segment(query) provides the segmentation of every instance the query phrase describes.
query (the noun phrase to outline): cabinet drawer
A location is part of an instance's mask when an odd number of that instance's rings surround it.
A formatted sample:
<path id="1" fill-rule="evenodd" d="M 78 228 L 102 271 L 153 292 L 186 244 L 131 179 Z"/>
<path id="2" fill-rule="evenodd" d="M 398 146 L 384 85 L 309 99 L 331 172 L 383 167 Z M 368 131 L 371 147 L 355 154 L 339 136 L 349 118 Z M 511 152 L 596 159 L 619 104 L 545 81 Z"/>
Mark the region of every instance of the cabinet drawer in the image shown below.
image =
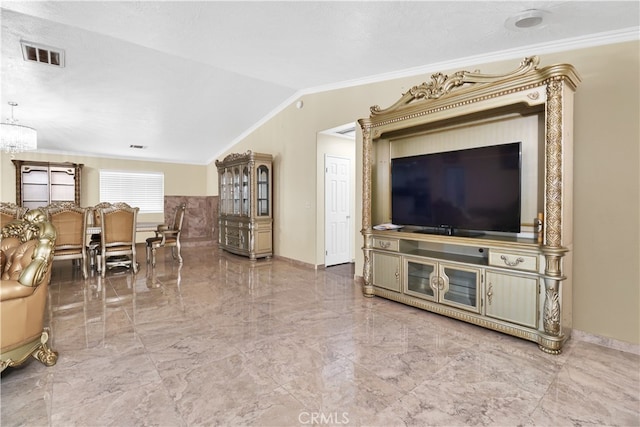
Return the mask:
<path id="1" fill-rule="evenodd" d="M 538 271 L 538 256 L 529 254 L 503 252 L 491 250 L 489 256 L 489 266 L 506 267 L 518 270 L 531 271 Z"/>
<path id="2" fill-rule="evenodd" d="M 389 239 L 374 237 L 373 240 L 373 248 L 378 249 L 382 249 L 392 251 L 399 251 L 399 241 L 396 239 Z"/>

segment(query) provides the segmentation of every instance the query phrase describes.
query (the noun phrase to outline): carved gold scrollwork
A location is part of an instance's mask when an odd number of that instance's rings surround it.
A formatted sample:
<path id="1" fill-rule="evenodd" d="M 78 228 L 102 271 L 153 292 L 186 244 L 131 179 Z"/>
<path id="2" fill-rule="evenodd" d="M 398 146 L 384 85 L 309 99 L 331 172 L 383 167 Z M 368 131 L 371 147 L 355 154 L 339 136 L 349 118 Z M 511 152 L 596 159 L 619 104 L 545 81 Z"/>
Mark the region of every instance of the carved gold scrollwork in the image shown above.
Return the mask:
<path id="1" fill-rule="evenodd" d="M 548 279 L 544 281 L 546 285 L 545 296 L 545 301 L 543 317 L 543 325 L 545 332 L 551 335 L 558 335 L 560 332 L 560 305 L 557 281 Z"/>
<path id="2" fill-rule="evenodd" d="M 372 142 L 371 137 L 371 128 L 370 124 L 363 120 L 359 120 L 363 136 L 363 163 L 368 166 L 363 168 L 363 194 L 362 217 L 362 222 L 363 232 L 371 232 L 371 219 L 370 215 L 371 209 L 371 149 Z"/>
<path id="3" fill-rule="evenodd" d="M 219 165 L 229 161 L 244 160 L 250 160 L 252 153 L 253 155 L 252 150 L 248 150 L 244 153 L 231 153 L 225 157 L 223 161 L 221 162 L 217 160 L 216 161 L 216 165 L 219 166 Z"/>
<path id="4" fill-rule="evenodd" d="M 413 87 L 403 94 L 401 98 L 394 104 L 387 109 L 383 109 L 377 105 L 372 106 L 370 109 L 372 117 L 393 111 L 402 106 L 417 100 L 430 100 L 437 99 L 450 93 L 455 89 L 468 84 L 487 83 L 492 83 L 496 81 L 521 75 L 537 68 L 539 61 L 538 56 L 526 57 L 517 69 L 509 73 L 498 75 L 481 74 L 477 71 L 472 72 L 466 71 L 458 71 L 449 76 L 441 73 L 432 74 L 430 81 L 421 84 Z"/>
<path id="5" fill-rule="evenodd" d="M 552 78 L 547 85 L 546 144 L 546 190 L 546 217 L 545 240 L 550 247 L 559 247 L 561 243 L 562 171 L 562 92 L 563 86 L 561 78 Z"/>
<path id="6" fill-rule="evenodd" d="M 369 256 L 370 252 L 366 248 L 364 257 L 363 278 L 364 283 L 363 288 L 363 295 L 366 297 L 370 297 L 374 296 L 374 291 L 372 281 L 371 261 Z"/>
<path id="7" fill-rule="evenodd" d="M 412 87 L 409 91 L 409 94 L 416 100 L 421 98 L 432 99 L 436 99 L 450 92 L 455 87 L 462 85 L 464 82 L 464 76 L 469 73 L 466 71 L 460 71 L 450 76 L 448 76 L 441 73 L 436 73 L 431 76 L 431 82 Z"/>
<path id="8" fill-rule="evenodd" d="M 42 331 L 41 340 L 41 344 L 37 351 L 33 353 L 34 358 L 35 358 L 47 366 L 52 366 L 56 364 L 58 357 L 58 353 L 52 350 L 47 344 L 48 338 L 49 338 L 48 331 Z"/>

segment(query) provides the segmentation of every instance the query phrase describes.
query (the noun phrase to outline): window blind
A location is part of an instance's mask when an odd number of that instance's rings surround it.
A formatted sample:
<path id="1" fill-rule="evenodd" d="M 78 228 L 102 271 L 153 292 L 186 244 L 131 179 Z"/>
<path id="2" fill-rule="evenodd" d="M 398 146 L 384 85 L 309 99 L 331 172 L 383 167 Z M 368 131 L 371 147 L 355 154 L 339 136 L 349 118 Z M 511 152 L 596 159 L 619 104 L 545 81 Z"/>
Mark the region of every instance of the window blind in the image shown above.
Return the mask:
<path id="1" fill-rule="evenodd" d="M 160 172 L 138 172 L 107 170 L 100 170 L 100 201 L 113 203 L 120 202 L 124 202 L 133 207 L 138 207 L 140 213 L 163 213 L 164 209 L 164 174 Z"/>

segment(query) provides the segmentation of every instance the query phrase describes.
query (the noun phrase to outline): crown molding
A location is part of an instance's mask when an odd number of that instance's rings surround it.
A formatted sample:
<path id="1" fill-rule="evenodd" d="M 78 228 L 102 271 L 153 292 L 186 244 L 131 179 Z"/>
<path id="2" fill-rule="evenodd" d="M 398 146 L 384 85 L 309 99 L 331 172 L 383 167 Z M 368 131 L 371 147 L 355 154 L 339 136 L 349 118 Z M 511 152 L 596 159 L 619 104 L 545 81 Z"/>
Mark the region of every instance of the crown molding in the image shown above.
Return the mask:
<path id="1" fill-rule="evenodd" d="M 466 57 L 448 61 L 444 61 L 406 69 L 325 85 L 300 90 L 298 96 L 368 84 L 425 74 L 464 67 L 515 59 L 520 60 L 524 57 L 534 55 L 539 56 L 546 54 L 625 42 L 632 41 L 640 39 L 640 26 L 625 29 L 588 35 L 580 37 L 563 39 L 521 47 Z"/>

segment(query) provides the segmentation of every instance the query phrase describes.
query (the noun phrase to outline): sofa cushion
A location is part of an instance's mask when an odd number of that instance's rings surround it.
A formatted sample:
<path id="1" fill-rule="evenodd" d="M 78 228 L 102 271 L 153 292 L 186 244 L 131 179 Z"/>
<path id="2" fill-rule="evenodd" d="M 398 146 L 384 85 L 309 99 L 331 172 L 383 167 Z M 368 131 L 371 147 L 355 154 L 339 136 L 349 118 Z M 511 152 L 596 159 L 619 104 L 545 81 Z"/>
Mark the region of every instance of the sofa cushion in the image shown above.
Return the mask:
<path id="1" fill-rule="evenodd" d="M 31 263 L 38 240 L 30 240 L 15 246 L 4 249 L 5 245 L 4 246 L 5 241 L 12 238 L 7 238 L 2 241 L 3 251 L 6 259 L 1 278 L 3 280 L 18 280 L 24 268 Z"/>

